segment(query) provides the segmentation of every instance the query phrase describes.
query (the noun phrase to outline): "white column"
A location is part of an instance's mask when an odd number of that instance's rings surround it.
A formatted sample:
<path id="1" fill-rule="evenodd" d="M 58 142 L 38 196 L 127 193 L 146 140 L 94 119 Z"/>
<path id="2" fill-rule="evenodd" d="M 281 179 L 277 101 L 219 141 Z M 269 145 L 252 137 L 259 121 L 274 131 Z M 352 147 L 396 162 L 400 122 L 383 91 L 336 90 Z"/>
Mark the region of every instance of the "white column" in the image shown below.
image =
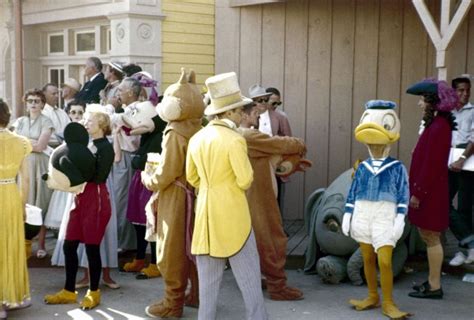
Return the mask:
<path id="1" fill-rule="evenodd" d="M 161 13 L 161 1 L 155 0 L 129 0 L 129 11 L 112 13 L 108 15 L 111 27 L 111 44 L 110 59 L 129 63 L 132 62 L 141 65 L 144 70 L 152 74 L 155 80 L 161 83 L 162 47 L 161 25 L 164 17 Z"/>

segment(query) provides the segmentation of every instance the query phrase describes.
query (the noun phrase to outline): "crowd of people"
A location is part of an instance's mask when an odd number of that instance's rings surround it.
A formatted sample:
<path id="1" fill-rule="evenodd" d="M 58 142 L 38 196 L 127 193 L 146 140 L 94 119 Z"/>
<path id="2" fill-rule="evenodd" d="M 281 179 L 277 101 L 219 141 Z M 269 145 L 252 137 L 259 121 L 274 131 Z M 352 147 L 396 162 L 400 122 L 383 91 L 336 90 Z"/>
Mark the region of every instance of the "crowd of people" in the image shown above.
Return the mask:
<path id="1" fill-rule="evenodd" d="M 45 245 L 47 229 L 56 229 L 58 234 L 55 250 L 51 258 L 52 265 L 65 266 L 65 284 L 62 290 L 44 297 L 46 304 L 77 303 L 77 288 L 90 288 L 80 303 L 82 309 L 92 309 L 101 302 L 100 279 L 105 286 L 116 289 L 121 287 L 111 276 L 110 269 L 118 267 L 118 253 L 134 249 L 136 257 L 122 266 L 122 271 L 136 273 L 137 280 L 162 277 L 166 288 L 162 299 L 146 308 L 146 314 L 155 317 L 182 317 L 184 306 L 199 307 L 199 319 L 215 319 L 222 274 L 228 260 L 244 298 L 247 319 L 268 319 L 261 288 L 266 287 L 271 300 L 301 300 L 304 296 L 299 289 L 288 285 L 285 271 L 287 236 L 283 228 L 281 213 L 288 174 L 278 174 L 278 165 L 288 156 L 294 155 L 301 160 L 306 152 L 306 144 L 300 139 L 293 137 L 287 115 L 279 108 L 283 100 L 278 89 L 254 85 L 249 88 L 247 97 L 243 96 L 234 72 L 207 78 L 205 91 L 196 86 L 194 73 L 182 72 L 181 78 L 159 97 L 156 88 L 157 82 L 137 65 L 110 62 L 104 66 L 99 58 L 89 57 L 85 64 L 86 81 L 82 86 L 76 79 L 68 78 L 59 90 L 56 84 L 48 83 L 41 89 L 29 89 L 24 93 L 25 116 L 12 120 L 7 104 L 0 99 L 0 199 L 3 207 L 0 216 L 0 244 L 0 267 L 0 318 L 5 318 L 8 310 L 25 307 L 31 303 L 26 262 L 31 250 L 31 241 L 24 231 L 25 203 L 41 209 L 43 222 L 36 239 L 39 249 L 34 253 L 39 260 L 49 257 Z M 409 89 L 407 93 L 419 95 L 423 114 L 420 136 L 413 153 L 409 177 L 409 192 L 402 216 L 418 227 L 421 237 L 426 244 L 430 270 L 428 280 L 413 287 L 412 297 L 438 299 L 443 297 L 440 279 L 443 256 L 440 234 L 449 227 L 459 241 L 461 250 L 449 263 L 454 266 L 474 262 L 474 233 L 472 229 L 472 212 L 473 172 L 463 168 L 465 162 L 474 152 L 474 106 L 469 103 L 471 82 L 466 76 L 453 79 L 451 88 L 444 82 L 424 81 Z M 78 189 L 52 189 L 46 176 L 56 152 L 72 141 L 87 146 L 95 165 Z M 358 239 L 370 258 L 383 254 L 371 241 Z M 130 119 L 147 109 L 149 122 L 138 129 Z M 462 148 L 464 152 L 447 167 L 451 147 Z M 371 155 L 373 161 L 383 163 L 388 155 Z M 148 244 L 151 249 L 151 264 L 144 263 Z M 82 279 L 76 279 L 79 266 L 85 269 Z M 378 300 L 364 300 L 366 305 L 378 304 Z M 159 154 L 159 159 L 152 163 L 152 154 Z"/>

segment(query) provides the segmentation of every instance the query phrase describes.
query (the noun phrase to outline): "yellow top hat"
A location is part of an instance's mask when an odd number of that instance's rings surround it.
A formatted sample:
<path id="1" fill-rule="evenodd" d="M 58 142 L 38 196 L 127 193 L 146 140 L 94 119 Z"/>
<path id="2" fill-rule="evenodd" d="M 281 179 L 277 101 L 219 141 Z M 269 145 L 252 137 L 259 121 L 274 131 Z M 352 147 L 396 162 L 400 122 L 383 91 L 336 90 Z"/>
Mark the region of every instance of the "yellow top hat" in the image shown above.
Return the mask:
<path id="1" fill-rule="evenodd" d="M 205 83 L 208 89 L 208 93 L 210 97 L 211 101 L 205 110 L 205 115 L 215 115 L 234 109 L 241 107 L 247 104 L 252 103 L 251 99 L 242 96 L 238 82 L 236 72 L 231 72 L 222 74 L 221 74 L 208 78 Z"/>

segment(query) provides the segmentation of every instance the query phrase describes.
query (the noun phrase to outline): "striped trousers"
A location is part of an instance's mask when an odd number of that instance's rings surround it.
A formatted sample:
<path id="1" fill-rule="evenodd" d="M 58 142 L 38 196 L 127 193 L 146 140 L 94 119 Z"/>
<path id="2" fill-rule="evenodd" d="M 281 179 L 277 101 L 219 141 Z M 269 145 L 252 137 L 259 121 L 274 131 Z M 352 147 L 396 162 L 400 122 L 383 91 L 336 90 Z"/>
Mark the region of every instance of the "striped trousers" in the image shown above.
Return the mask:
<path id="1" fill-rule="evenodd" d="M 268 319 L 263 297 L 261 286 L 261 281 L 259 259 L 254 233 L 252 229 L 250 236 L 241 250 L 234 256 L 228 258 L 235 278 L 244 299 L 247 320 L 264 320 Z M 200 304 L 198 314 L 198 320 L 216 320 L 217 301 L 227 258 L 215 258 L 208 255 L 198 255 L 196 257 L 199 281 L 199 294 Z"/>

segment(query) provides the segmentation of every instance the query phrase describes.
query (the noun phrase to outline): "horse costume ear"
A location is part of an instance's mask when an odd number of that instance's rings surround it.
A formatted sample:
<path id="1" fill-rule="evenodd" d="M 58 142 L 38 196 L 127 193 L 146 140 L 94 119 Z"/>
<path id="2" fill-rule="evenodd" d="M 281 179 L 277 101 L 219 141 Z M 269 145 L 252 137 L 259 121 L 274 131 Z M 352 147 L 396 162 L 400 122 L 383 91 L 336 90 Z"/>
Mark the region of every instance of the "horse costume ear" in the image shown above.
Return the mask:
<path id="1" fill-rule="evenodd" d="M 196 84 L 196 76 L 194 71 L 192 70 L 191 69 L 188 77 L 188 82 L 194 84 Z"/>
<path id="2" fill-rule="evenodd" d="M 181 75 L 179 81 L 178 79 L 178 83 L 182 84 L 186 84 L 187 82 L 186 72 L 184 68 L 181 68 Z"/>

